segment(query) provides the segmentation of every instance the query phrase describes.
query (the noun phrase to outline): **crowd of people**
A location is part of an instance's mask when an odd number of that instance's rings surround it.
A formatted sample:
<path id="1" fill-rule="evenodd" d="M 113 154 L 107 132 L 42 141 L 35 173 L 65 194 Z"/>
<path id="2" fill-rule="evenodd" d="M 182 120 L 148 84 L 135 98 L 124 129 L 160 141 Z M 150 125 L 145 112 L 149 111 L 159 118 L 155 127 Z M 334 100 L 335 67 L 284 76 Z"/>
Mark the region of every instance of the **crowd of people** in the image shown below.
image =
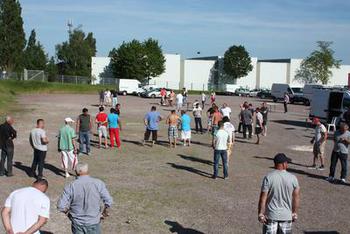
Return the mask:
<path id="1" fill-rule="evenodd" d="M 64 119 L 64 125 L 59 129 L 58 140 L 58 149 L 61 155 L 61 162 L 66 178 L 71 176 L 70 171 L 75 171 L 77 179 L 65 186 L 64 190 L 57 203 L 57 210 L 67 214 L 72 222 L 71 228 L 73 233 L 100 233 L 100 219 L 108 216 L 108 210 L 113 201 L 103 182 L 88 175 L 88 164 L 78 163 L 78 155 L 91 155 L 91 131 L 96 124 L 99 141 L 97 147 L 112 148 L 121 148 L 120 131 L 122 130 L 121 113 L 121 107 L 113 91 L 106 90 L 100 93 L 100 104 L 98 114 L 92 118 L 87 108 L 83 108 L 76 121 L 69 117 Z M 176 148 L 179 142 L 185 147 L 190 147 L 192 142 L 192 120 L 194 120 L 194 133 L 199 134 L 209 133 L 211 137 L 211 145 L 213 149 L 213 171 L 212 178 L 216 180 L 219 176 L 219 162 L 221 158 L 223 168 L 223 179 L 229 179 L 228 169 L 230 159 L 232 155 L 236 134 L 241 133 L 244 139 L 252 139 L 256 134 L 256 144 L 262 144 L 262 136 L 267 136 L 268 116 L 269 110 L 265 102 L 254 108 L 251 103 L 245 102 L 240 105 L 237 131 L 233 123 L 232 110 L 227 103 L 223 103 L 220 108 L 217 103 L 215 92 L 211 93 L 209 109 L 205 110 L 207 99 L 205 92 L 201 93 L 201 100 L 194 100 L 192 108 L 188 108 L 188 93 L 186 89 L 177 94 L 172 90 L 168 96 L 163 88 L 161 94 L 161 105 L 167 105 L 172 108 L 165 119 L 154 105 L 144 117 L 145 133 L 144 131 L 143 145 L 150 141 L 152 146 L 158 143 L 158 132 L 161 127 L 160 123 L 164 119 L 167 126 L 169 149 Z M 33 150 L 33 161 L 31 167 L 32 176 L 36 179 L 32 186 L 12 192 L 5 203 L 5 207 L 2 211 L 2 220 L 7 233 L 37 233 L 49 218 L 50 200 L 45 194 L 48 187 L 48 181 L 44 178 L 43 171 L 49 140 L 45 131 L 45 119 L 38 119 L 35 128 L 30 131 L 29 142 Z M 297 213 L 299 205 L 300 189 L 297 178 L 286 170 L 291 160 L 284 154 L 277 154 L 274 158 L 275 170 L 264 177 L 261 190 L 258 211 L 258 219 L 263 225 L 263 233 L 291 233 L 292 222 L 298 219 Z M 331 182 L 335 181 L 335 171 L 337 162 L 341 161 L 341 182 L 346 183 L 348 148 L 350 141 L 350 134 L 347 123 L 341 123 L 340 128 L 334 135 L 334 147 L 331 159 L 330 172 L 327 180 Z M 14 150 L 13 140 L 17 137 L 17 132 L 13 127 L 14 119 L 9 115 L 0 127 L 0 145 L 1 153 L 0 176 L 13 176 L 12 165 Z M 313 163 L 310 168 L 322 170 L 325 168 L 324 154 L 328 135 L 327 130 L 318 118 L 314 118 L 315 135 L 311 142 L 313 146 Z M 203 128 L 203 114 L 207 114 L 207 128 Z M 109 114 L 105 113 L 105 108 L 110 105 Z M 99 210 L 101 201 L 104 205 L 104 210 Z M 315 165 L 320 158 L 320 167 Z M 108 146 L 108 136 L 111 142 Z"/>

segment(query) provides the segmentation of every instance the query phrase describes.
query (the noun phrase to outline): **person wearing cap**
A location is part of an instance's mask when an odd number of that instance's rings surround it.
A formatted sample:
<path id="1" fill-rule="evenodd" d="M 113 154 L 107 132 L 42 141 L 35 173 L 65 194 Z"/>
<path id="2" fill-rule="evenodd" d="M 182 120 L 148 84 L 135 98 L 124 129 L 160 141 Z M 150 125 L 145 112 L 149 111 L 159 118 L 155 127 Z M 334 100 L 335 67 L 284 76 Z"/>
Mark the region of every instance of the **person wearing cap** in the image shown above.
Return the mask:
<path id="1" fill-rule="evenodd" d="M 72 118 L 68 117 L 63 121 L 65 121 L 65 125 L 59 130 L 58 143 L 58 147 L 59 151 L 61 154 L 62 167 L 64 168 L 65 172 L 65 176 L 66 178 L 70 177 L 70 175 L 68 171 L 69 169 L 69 163 L 70 165 L 72 170 L 74 170 L 78 162 L 77 156 L 76 135 L 75 130 L 69 125 L 75 122 Z"/>
<path id="2" fill-rule="evenodd" d="M 316 126 L 315 129 L 315 135 L 312 139 L 311 142 L 313 145 L 313 152 L 314 156 L 313 159 L 313 163 L 311 167 L 311 169 L 315 169 L 324 170 L 324 156 L 325 148 L 327 137 L 327 130 L 325 126 L 321 123 L 319 118 L 314 118 L 312 123 Z M 321 164 L 320 167 L 316 167 L 316 161 L 319 157 L 320 161 Z"/>
<path id="3" fill-rule="evenodd" d="M 282 233 L 292 233 L 292 223 L 298 219 L 297 212 L 299 207 L 300 193 L 300 189 L 297 177 L 287 171 L 288 164 L 291 160 L 284 154 L 280 153 L 274 157 L 275 170 L 266 175 L 263 180 L 261 190 L 258 208 L 258 221 L 263 224 L 263 233 L 273 234 Z"/>
<path id="4" fill-rule="evenodd" d="M 340 160 L 341 166 L 341 175 L 340 177 L 341 183 L 346 183 L 347 169 L 348 152 L 349 153 L 348 147 L 350 143 L 350 132 L 348 131 L 349 127 L 346 123 L 341 123 L 340 126 L 339 130 L 337 130 L 334 134 L 334 146 L 331 158 L 330 172 L 329 175 L 326 180 L 330 182 L 334 182 L 335 178 L 335 173 L 338 160 Z"/>

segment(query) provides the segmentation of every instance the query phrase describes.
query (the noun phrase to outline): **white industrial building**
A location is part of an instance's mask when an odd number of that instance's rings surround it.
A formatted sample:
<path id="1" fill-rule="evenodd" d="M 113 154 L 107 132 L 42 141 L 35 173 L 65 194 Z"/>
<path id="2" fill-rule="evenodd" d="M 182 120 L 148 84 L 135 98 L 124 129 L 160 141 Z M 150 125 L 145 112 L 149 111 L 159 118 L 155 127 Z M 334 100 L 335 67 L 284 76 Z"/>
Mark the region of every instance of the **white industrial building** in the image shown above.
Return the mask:
<path id="1" fill-rule="evenodd" d="M 153 78 L 149 83 L 162 87 L 173 89 L 180 89 L 184 87 L 190 90 L 202 90 L 206 91 L 215 88 L 217 89 L 222 87 L 224 77 L 223 68 L 223 58 L 218 56 L 197 58 L 182 59 L 180 55 L 176 54 L 165 54 L 166 63 L 164 73 L 158 77 Z M 293 86 L 303 86 L 294 80 L 295 75 L 297 70 L 300 66 L 302 59 L 275 59 L 263 60 L 253 57 L 252 60 L 253 70 L 245 77 L 235 80 L 231 80 L 231 83 L 252 89 L 255 88 L 271 88 L 273 83 L 287 83 Z M 95 78 L 94 83 L 100 83 L 102 78 L 111 78 L 112 74 L 107 69 L 110 62 L 110 57 L 92 57 L 92 64 L 91 75 Z M 348 85 L 348 78 L 350 75 L 350 65 L 341 65 L 339 69 L 332 69 L 333 75 L 328 85 Z"/>

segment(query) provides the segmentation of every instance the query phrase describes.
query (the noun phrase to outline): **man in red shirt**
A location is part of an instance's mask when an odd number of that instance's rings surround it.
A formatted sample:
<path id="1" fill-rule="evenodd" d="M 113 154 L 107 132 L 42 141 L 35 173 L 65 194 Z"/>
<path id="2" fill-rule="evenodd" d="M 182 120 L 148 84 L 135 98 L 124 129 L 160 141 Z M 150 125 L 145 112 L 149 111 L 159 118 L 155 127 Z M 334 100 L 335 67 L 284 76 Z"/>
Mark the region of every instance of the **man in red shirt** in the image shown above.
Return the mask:
<path id="1" fill-rule="evenodd" d="M 102 139 L 103 136 L 104 138 L 104 142 L 106 150 L 108 148 L 107 141 L 108 134 L 107 133 L 107 127 L 108 123 L 107 119 L 108 117 L 106 113 L 104 113 L 104 107 L 100 106 L 102 107 L 99 107 L 99 112 L 96 116 L 96 123 L 98 127 L 99 144 L 99 148 L 101 147 Z"/>
<path id="2" fill-rule="evenodd" d="M 165 88 L 162 88 L 160 92 L 161 98 L 161 105 L 165 105 L 165 101 L 166 95 L 167 94 Z"/>

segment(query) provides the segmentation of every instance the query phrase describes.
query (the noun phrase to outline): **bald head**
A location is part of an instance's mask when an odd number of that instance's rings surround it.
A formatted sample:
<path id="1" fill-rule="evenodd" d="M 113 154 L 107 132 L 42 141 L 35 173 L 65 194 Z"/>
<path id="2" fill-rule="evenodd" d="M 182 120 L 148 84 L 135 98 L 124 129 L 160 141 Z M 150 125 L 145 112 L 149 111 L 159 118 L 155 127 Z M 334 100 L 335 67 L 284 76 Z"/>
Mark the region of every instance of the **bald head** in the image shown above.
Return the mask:
<path id="1" fill-rule="evenodd" d="M 76 167 L 76 174 L 79 175 L 77 176 L 88 175 L 88 169 L 89 171 L 88 164 L 86 163 L 79 163 Z"/>
<path id="2" fill-rule="evenodd" d="M 12 116 L 6 116 L 5 120 L 8 124 L 12 125 L 14 122 L 14 120 Z"/>

